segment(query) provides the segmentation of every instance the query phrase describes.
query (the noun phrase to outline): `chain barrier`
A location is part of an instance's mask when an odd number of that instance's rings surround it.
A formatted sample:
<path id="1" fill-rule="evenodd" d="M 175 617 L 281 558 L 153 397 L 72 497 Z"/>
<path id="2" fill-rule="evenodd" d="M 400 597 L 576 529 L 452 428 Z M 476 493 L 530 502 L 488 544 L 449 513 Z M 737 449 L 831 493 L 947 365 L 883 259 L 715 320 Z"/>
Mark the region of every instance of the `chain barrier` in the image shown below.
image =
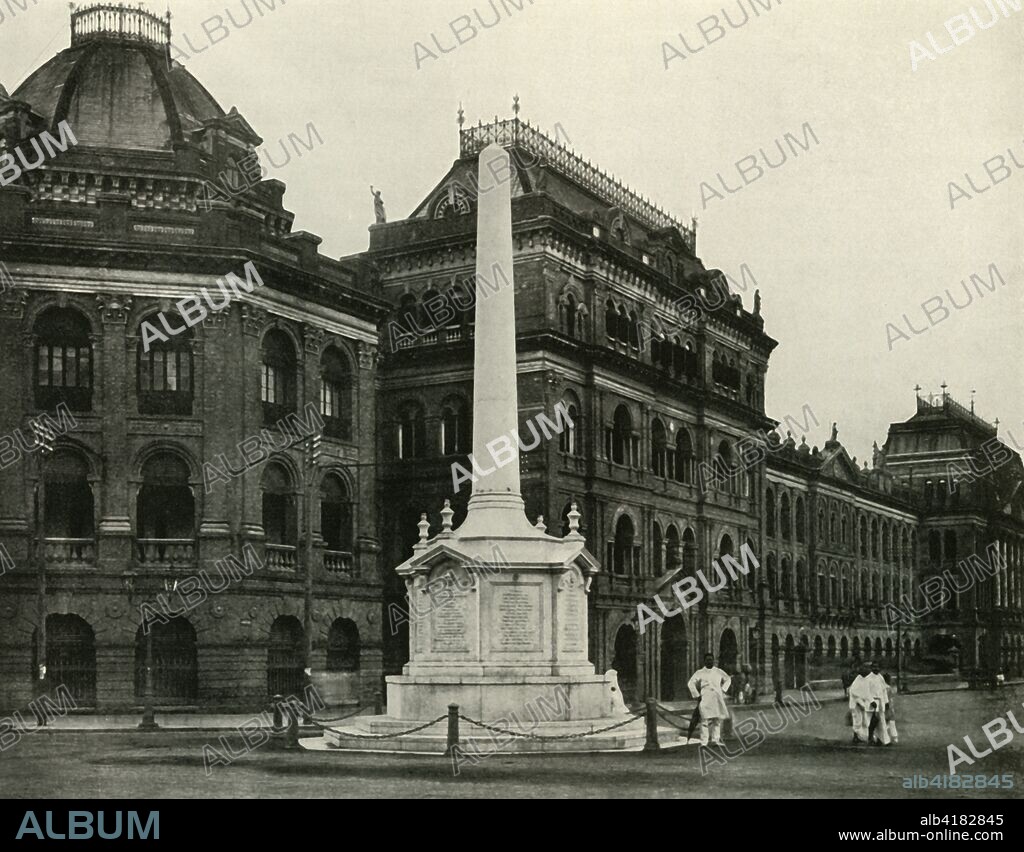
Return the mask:
<path id="1" fill-rule="evenodd" d="M 555 741 L 579 739 L 613 730 L 632 723 L 637 720 L 643 718 L 644 713 L 637 713 L 622 721 L 597 730 L 563 735 L 540 735 L 529 733 L 524 733 L 488 724 L 460 714 L 458 718 L 472 725 L 501 734 L 506 734 L 526 739 L 545 741 Z"/>
<path id="2" fill-rule="evenodd" d="M 688 732 L 689 728 L 688 723 L 685 727 L 678 724 L 671 719 L 664 713 L 659 710 L 657 714 L 660 718 L 670 726 L 682 732 Z"/>
<path id="3" fill-rule="evenodd" d="M 447 713 L 431 721 L 416 727 L 403 731 L 385 734 L 360 734 L 349 732 L 345 732 L 330 728 L 324 728 L 342 737 L 349 738 L 375 740 L 382 740 L 395 738 L 419 732 L 420 731 L 448 718 Z"/>

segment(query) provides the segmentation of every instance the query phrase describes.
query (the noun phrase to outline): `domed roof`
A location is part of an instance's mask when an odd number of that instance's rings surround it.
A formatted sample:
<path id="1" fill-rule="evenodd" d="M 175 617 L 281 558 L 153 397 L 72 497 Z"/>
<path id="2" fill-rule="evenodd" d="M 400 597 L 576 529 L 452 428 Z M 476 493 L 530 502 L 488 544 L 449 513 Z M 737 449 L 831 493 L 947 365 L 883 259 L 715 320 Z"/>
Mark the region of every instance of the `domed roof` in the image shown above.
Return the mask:
<path id="1" fill-rule="evenodd" d="M 169 25 L 146 11 L 126 9 L 120 18 L 114 18 L 111 27 L 91 27 L 81 11 L 72 17 L 72 46 L 56 55 L 32 74 L 13 94 L 12 99 L 25 102 L 53 128 L 62 120 L 67 120 L 81 146 L 168 151 L 210 120 L 225 117 L 224 109 L 182 65 L 169 59 Z"/>

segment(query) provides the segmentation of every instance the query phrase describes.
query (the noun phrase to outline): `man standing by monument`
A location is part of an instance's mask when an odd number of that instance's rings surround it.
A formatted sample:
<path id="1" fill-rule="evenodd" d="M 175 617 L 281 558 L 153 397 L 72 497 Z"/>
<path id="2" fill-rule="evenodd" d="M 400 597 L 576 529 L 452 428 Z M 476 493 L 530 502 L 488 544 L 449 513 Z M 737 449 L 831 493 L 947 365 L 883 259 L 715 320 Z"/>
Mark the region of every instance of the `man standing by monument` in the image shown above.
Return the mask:
<path id="1" fill-rule="evenodd" d="M 731 678 L 727 673 L 714 665 L 714 656 L 708 652 L 704 659 L 704 667 L 698 670 L 690 679 L 687 685 L 692 697 L 699 699 L 700 722 L 700 745 L 707 745 L 709 741 L 713 744 L 721 745 L 721 724 L 723 719 L 729 718 L 729 712 L 725 700 L 725 694 L 731 684 Z"/>

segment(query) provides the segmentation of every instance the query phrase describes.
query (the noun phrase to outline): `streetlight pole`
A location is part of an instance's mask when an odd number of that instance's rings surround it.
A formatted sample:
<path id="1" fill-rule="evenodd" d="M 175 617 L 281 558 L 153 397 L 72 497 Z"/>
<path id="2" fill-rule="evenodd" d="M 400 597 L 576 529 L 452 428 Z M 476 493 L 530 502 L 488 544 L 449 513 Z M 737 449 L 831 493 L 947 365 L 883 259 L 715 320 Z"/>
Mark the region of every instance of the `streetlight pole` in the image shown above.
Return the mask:
<path id="1" fill-rule="evenodd" d="M 37 497 L 35 524 L 35 557 L 37 561 L 37 646 L 36 698 L 41 698 L 46 689 L 47 661 L 47 646 L 46 623 L 47 616 L 46 593 L 47 579 L 46 575 L 45 532 L 45 522 L 46 498 L 44 457 L 53 452 L 57 435 L 48 425 L 37 419 L 28 422 L 38 447 L 38 453 L 36 457 Z M 46 713 L 39 712 L 39 726 L 47 725 Z"/>
<path id="2" fill-rule="evenodd" d="M 306 455 L 305 502 L 306 539 L 305 544 L 305 575 L 304 615 L 305 647 L 304 686 L 309 686 L 312 682 L 313 650 L 313 605 L 314 583 L 314 522 L 313 518 L 314 504 L 314 490 L 316 483 L 316 470 L 321 451 L 322 434 L 318 431 L 310 437 Z M 311 720 L 307 712 L 304 723 L 309 724 Z"/>
<path id="3" fill-rule="evenodd" d="M 758 588 L 759 595 L 758 600 L 758 646 L 757 691 L 760 698 L 764 693 L 765 651 L 766 615 L 766 592 L 769 586 L 762 578 Z"/>

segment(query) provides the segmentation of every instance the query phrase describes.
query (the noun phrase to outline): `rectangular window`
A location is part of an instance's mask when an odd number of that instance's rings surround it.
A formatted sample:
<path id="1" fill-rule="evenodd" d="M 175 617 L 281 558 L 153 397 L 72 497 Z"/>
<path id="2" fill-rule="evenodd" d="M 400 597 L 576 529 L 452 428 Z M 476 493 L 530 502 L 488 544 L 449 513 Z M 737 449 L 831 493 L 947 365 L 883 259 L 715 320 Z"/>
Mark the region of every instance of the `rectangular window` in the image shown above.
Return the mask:
<path id="1" fill-rule="evenodd" d="M 64 351 L 65 355 L 65 365 L 66 383 L 68 387 L 74 387 L 82 384 L 78 380 L 78 371 L 77 358 L 78 350 L 74 347 L 66 347 Z"/>
<path id="2" fill-rule="evenodd" d="M 164 362 L 165 352 L 158 350 L 154 350 L 153 355 L 153 369 L 154 377 L 153 389 L 157 391 L 161 391 L 165 390 L 165 377 Z"/>
<path id="3" fill-rule="evenodd" d="M 262 401 L 266 403 L 275 404 L 283 402 L 283 395 L 281 392 L 281 377 L 278 369 L 270 365 L 263 364 L 262 393 Z"/>
<path id="4" fill-rule="evenodd" d="M 337 384 L 322 379 L 321 388 L 321 402 L 322 414 L 327 417 L 339 417 L 341 414 L 341 396 L 340 389 Z"/>
<path id="5" fill-rule="evenodd" d="M 52 365 L 52 385 L 58 387 L 63 386 L 63 365 L 62 350 L 59 348 L 50 348 L 51 361 Z"/>
<path id="6" fill-rule="evenodd" d="M 169 391 L 176 391 L 178 388 L 177 375 L 177 365 L 178 353 L 168 351 L 166 359 L 166 367 L 167 371 L 166 378 L 166 389 Z"/>
<path id="7" fill-rule="evenodd" d="M 147 354 L 143 354 L 140 358 L 139 365 L 139 378 L 140 390 L 144 391 L 148 391 L 152 390 L 152 367 L 151 362 Z"/>
<path id="8" fill-rule="evenodd" d="M 49 352 L 48 347 L 40 346 L 38 350 L 38 362 L 37 366 L 38 374 L 38 383 L 41 387 L 49 385 L 50 378 L 49 373 Z"/>
<path id="9" fill-rule="evenodd" d="M 187 392 L 191 391 L 191 360 L 188 353 L 182 353 L 179 368 L 179 386 L 180 390 Z"/>

